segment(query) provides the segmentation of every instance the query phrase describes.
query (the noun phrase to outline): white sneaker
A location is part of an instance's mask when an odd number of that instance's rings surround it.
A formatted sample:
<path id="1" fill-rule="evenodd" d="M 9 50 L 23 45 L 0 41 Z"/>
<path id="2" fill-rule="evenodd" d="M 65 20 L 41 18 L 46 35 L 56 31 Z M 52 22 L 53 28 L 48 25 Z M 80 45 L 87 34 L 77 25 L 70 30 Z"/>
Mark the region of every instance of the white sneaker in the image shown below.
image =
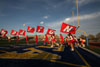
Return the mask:
<path id="1" fill-rule="evenodd" d="M 59 44 L 56 45 L 59 46 Z"/>
<path id="2" fill-rule="evenodd" d="M 72 49 L 71 47 L 71 51 L 74 51 L 73 47 Z"/>
<path id="3" fill-rule="evenodd" d="M 85 47 L 85 44 L 83 44 L 83 47 Z"/>
<path id="4" fill-rule="evenodd" d="M 54 45 L 50 46 L 53 47 L 53 46 Z"/>

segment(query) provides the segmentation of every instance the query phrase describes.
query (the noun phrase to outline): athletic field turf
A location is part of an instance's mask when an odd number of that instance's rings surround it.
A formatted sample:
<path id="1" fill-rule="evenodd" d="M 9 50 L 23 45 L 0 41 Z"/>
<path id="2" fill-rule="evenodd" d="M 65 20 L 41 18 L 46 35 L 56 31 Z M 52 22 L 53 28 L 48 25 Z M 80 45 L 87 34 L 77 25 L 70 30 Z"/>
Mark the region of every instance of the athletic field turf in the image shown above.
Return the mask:
<path id="1" fill-rule="evenodd" d="M 63 46 L 51 48 L 50 45 L 45 45 L 45 46 L 41 44 L 42 45 L 24 45 L 12 46 L 0 47 L 0 67 L 25 67 L 25 66 L 30 67 L 34 67 L 34 66 L 38 67 L 42 66 L 43 67 L 99 67 L 100 65 L 100 57 L 98 57 L 94 55 L 93 54 L 86 51 L 80 48 L 75 48 L 75 51 L 72 52 L 70 49 L 70 47 L 66 46 L 67 47 Z"/>

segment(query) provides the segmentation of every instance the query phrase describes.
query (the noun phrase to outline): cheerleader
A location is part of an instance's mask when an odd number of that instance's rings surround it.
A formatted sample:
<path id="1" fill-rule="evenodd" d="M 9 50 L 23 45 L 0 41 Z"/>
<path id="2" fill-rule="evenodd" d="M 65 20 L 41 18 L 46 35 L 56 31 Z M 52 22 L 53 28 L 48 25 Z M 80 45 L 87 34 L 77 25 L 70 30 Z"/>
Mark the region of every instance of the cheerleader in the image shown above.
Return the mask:
<path id="1" fill-rule="evenodd" d="M 12 41 L 11 40 L 11 37 L 9 35 L 8 37 L 8 42 Z"/>
<path id="2" fill-rule="evenodd" d="M 71 47 L 71 51 L 74 51 L 74 44 L 73 46 L 74 41 L 73 37 L 71 33 L 69 33 L 67 37 L 68 39 L 68 45 L 72 46 Z"/>
<path id="3" fill-rule="evenodd" d="M 72 37 L 74 38 L 74 41 L 75 47 L 78 47 L 78 43 L 79 43 L 76 37 L 77 36 Z"/>
<path id="4" fill-rule="evenodd" d="M 60 43 L 62 47 L 64 43 L 64 39 L 61 33 L 60 35 Z"/>
<path id="5" fill-rule="evenodd" d="M 46 34 L 45 35 L 43 41 L 44 39 L 44 45 L 46 45 L 46 41 L 48 43 L 50 43 Z"/>
<path id="6" fill-rule="evenodd" d="M 51 36 L 51 40 L 52 44 L 51 47 L 55 47 L 54 46 L 55 43 L 58 47 L 59 45 L 60 44 L 56 43 L 55 34 L 54 34 L 52 35 Z"/>
<path id="7" fill-rule="evenodd" d="M 29 44 L 28 37 L 27 35 L 26 38 L 26 43 Z"/>
<path id="8" fill-rule="evenodd" d="M 85 47 L 85 43 L 84 45 L 85 40 L 83 40 L 80 36 L 80 42 L 82 47 Z"/>
<path id="9" fill-rule="evenodd" d="M 18 37 L 17 35 L 16 40 L 17 38 L 16 43 L 20 42 L 19 41 L 19 36 Z"/>
<path id="10" fill-rule="evenodd" d="M 68 46 L 68 37 L 66 37 L 65 40 L 65 46 Z"/>
<path id="11" fill-rule="evenodd" d="M 38 43 L 38 35 L 36 35 L 36 46 Z"/>

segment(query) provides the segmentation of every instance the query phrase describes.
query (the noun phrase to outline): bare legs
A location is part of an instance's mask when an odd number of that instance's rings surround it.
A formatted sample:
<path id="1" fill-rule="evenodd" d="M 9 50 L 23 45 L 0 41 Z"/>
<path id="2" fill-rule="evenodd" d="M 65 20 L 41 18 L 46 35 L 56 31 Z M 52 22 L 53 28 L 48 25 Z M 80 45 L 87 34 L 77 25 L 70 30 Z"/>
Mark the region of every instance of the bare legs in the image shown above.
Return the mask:
<path id="1" fill-rule="evenodd" d="M 71 51 L 74 51 L 74 47 L 72 43 L 70 43 L 71 49 Z"/>
<path id="2" fill-rule="evenodd" d="M 53 48 L 55 43 L 58 47 L 59 45 L 59 44 L 55 42 L 52 42 L 51 48 L 52 46 Z"/>

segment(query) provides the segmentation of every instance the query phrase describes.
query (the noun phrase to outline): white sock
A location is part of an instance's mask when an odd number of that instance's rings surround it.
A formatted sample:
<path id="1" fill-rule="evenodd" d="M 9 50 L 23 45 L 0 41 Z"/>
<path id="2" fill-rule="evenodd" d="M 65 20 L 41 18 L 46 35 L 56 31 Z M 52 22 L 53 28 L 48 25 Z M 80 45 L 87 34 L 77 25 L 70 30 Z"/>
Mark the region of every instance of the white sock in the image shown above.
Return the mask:
<path id="1" fill-rule="evenodd" d="M 71 48 L 71 51 L 74 51 L 74 48 Z"/>

